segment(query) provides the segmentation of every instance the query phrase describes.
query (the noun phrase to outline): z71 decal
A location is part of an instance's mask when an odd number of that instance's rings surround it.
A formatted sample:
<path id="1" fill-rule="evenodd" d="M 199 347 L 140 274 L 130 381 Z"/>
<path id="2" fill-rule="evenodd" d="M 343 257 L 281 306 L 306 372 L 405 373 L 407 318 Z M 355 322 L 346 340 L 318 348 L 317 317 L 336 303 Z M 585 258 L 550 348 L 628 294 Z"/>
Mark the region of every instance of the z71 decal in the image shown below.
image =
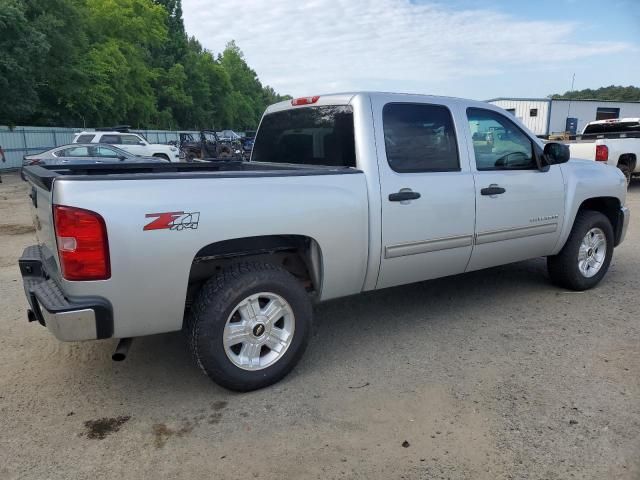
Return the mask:
<path id="1" fill-rule="evenodd" d="M 173 212 L 153 213 L 144 215 L 147 218 L 156 218 L 142 228 L 144 231 L 166 229 L 172 230 L 197 229 L 199 220 L 199 212 L 181 212 Z"/>

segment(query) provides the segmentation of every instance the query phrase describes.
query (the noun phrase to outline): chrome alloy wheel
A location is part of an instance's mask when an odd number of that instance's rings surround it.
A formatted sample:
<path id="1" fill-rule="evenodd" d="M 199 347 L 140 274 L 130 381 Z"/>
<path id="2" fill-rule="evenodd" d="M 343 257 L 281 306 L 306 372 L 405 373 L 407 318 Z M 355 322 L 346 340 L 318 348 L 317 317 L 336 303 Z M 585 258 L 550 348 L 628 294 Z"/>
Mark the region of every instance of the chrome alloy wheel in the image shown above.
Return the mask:
<path id="1" fill-rule="evenodd" d="M 587 232 L 580 245 L 578 253 L 578 268 L 582 275 L 587 278 L 591 278 L 599 272 L 605 260 L 607 249 L 607 243 L 605 233 L 600 228 L 594 227 Z"/>
<path id="2" fill-rule="evenodd" d="M 278 361 L 285 354 L 293 339 L 295 327 L 295 318 L 291 307 L 284 298 L 274 293 L 262 292 L 247 297 L 236 306 L 226 322 L 223 334 L 223 342 L 226 355 L 233 364 L 241 369 L 254 371 L 266 368 Z"/>

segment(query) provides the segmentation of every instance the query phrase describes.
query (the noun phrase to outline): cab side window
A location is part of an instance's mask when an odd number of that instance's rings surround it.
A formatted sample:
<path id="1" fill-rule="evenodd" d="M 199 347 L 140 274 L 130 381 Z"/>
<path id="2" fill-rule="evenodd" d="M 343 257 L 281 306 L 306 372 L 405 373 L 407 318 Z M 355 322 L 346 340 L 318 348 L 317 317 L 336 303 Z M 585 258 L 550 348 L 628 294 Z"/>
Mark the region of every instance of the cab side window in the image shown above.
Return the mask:
<path id="1" fill-rule="evenodd" d="M 472 136 L 476 165 L 477 170 L 504 170 L 537 169 L 533 144 L 530 138 L 510 120 L 497 112 L 478 108 L 467 108 L 467 116 Z"/>
<path id="2" fill-rule="evenodd" d="M 400 103 L 388 103 L 383 110 L 383 123 L 386 155 L 389 166 L 396 172 L 402 173 L 419 172 L 430 172 L 459 171 L 460 167 L 455 130 L 451 114 L 447 107 L 440 105 Z"/>

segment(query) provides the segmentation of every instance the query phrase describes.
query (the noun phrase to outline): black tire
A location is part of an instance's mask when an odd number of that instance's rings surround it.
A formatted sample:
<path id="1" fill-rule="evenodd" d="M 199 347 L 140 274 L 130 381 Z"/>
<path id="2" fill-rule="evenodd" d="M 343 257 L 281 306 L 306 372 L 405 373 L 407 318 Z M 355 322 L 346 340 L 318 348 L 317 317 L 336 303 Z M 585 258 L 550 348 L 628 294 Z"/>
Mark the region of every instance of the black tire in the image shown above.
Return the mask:
<path id="1" fill-rule="evenodd" d="M 628 187 L 631 181 L 632 174 L 631 170 L 629 166 L 625 164 L 619 164 L 618 167 L 624 175 L 626 179 L 627 183 Z"/>
<path id="2" fill-rule="evenodd" d="M 230 146 L 226 145 L 219 145 L 216 153 L 218 158 L 228 158 L 232 157 L 233 153 L 233 152 Z"/>
<path id="3" fill-rule="evenodd" d="M 282 268 L 267 263 L 242 263 L 228 267 L 205 283 L 198 294 L 187 318 L 186 331 L 191 352 L 196 364 L 216 383 L 228 389 L 238 391 L 250 391 L 268 386 L 282 379 L 295 367 L 305 350 L 311 333 L 312 309 L 310 298 L 300 282 Z M 291 343 L 279 359 L 272 364 L 260 370 L 245 370 L 235 365 L 226 354 L 223 342 L 223 334 L 227 321 L 240 302 L 254 293 L 271 292 L 285 299 L 293 311 L 295 326 Z"/>
<path id="4" fill-rule="evenodd" d="M 547 263 L 548 271 L 552 281 L 559 286 L 572 290 L 581 291 L 589 289 L 597 285 L 607 273 L 612 257 L 614 245 L 614 235 L 612 226 L 608 218 L 600 212 L 588 210 L 578 212 L 570 234 L 563 248 L 557 255 L 547 257 Z M 578 267 L 578 257 L 580 245 L 583 239 L 592 228 L 598 228 L 603 231 L 606 239 L 606 253 L 600 269 L 594 276 L 590 277 L 583 275 Z"/>
<path id="5" fill-rule="evenodd" d="M 153 156 L 157 158 L 161 158 L 167 161 L 170 161 L 169 157 L 167 155 L 163 154 L 154 154 Z"/>

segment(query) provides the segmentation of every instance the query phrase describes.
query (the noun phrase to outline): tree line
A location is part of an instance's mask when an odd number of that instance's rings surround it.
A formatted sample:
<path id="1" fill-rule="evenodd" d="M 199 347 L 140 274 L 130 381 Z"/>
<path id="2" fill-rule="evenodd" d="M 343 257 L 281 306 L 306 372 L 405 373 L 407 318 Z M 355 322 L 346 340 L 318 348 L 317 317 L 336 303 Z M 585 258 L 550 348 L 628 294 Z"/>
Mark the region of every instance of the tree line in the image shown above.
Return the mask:
<path id="1" fill-rule="evenodd" d="M 596 89 L 586 89 L 574 91 L 568 91 L 563 94 L 554 94 L 549 97 L 553 99 L 589 100 L 607 100 L 624 102 L 625 101 L 640 101 L 640 88 L 632 86 L 625 86 L 627 87 L 611 85 L 612 86 L 603 87 Z"/>
<path id="2" fill-rule="evenodd" d="M 232 40 L 218 56 L 207 50 L 194 38 L 187 35 L 183 24 L 181 0 L 0 0 L 0 125 L 102 126 L 128 124 L 138 128 L 184 129 L 217 128 L 254 129 L 266 105 L 291 97 L 278 95 L 271 87 L 262 85 L 255 71 L 248 66 L 239 47 Z"/>

